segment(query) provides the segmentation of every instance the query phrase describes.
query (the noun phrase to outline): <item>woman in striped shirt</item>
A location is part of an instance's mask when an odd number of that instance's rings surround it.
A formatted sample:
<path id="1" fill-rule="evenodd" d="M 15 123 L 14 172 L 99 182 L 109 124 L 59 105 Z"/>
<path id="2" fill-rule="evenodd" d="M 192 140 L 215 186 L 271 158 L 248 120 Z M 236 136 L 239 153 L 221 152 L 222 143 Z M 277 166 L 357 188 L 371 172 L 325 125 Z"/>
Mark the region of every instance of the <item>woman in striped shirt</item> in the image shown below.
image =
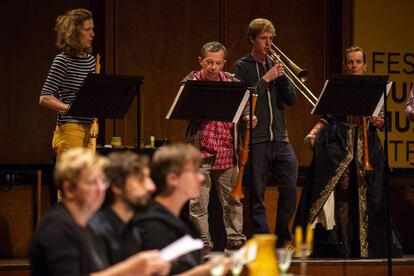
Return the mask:
<path id="1" fill-rule="evenodd" d="M 78 93 L 87 75 L 95 72 L 95 58 L 91 55 L 92 49 L 92 43 L 94 36 L 94 26 L 92 13 L 84 9 L 75 9 L 57 17 L 55 28 L 57 35 L 56 47 L 61 51 L 54 59 L 47 78 L 41 91 L 39 103 L 42 106 L 58 112 L 57 119 L 57 124 L 53 137 L 52 146 L 58 155 L 71 148 L 78 147 L 88 147 L 90 135 L 90 126 L 93 118 L 86 118 L 70 116 L 66 115 L 66 112 Z"/>

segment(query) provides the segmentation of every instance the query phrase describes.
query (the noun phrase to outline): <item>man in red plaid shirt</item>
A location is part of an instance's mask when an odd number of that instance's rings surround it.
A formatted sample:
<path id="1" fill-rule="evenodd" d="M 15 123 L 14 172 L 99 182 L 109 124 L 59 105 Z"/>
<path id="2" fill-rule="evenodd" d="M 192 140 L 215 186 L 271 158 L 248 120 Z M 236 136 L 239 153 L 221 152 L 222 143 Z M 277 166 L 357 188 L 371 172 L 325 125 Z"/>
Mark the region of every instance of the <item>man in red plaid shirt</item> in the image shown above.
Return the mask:
<path id="1" fill-rule="evenodd" d="M 208 207 L 211 184 L 215 185 L 218 193 L 219 199 L 223 208 L 223 220 L 227 236 L 227 250 L 235 250 L 243 246 L 247 238 L 242 234 L 243 218 L 243 211 L 241 201 L 230 196 L 235 184 L 235 179 L 237 176 L 237 170 L 235 152 L 235 139 L 233 123 L 229 122 L 207 121 L 208 122 L 191 121 L 187 130 L 187 141 L 200 149 L 203 159 L 201 166 L 201 170 L 205 175 L 205 180 L 202 185 L 200 197 L 190 200 L 190 218 L 198 229 L 204 244 L 205 252 L 208 253 L 213 247 L 213 243 L 210 237 L 208 219 Z M 188 80 L 231 81 L 239 81 L 230 74 L 223 71 L 226 60 L 227 50 L 220 42 L 209 42 L 202 47 L 199 62 L 201 66 L 201 70 L 192 72 L 185 77 L 182 83 Z"/>

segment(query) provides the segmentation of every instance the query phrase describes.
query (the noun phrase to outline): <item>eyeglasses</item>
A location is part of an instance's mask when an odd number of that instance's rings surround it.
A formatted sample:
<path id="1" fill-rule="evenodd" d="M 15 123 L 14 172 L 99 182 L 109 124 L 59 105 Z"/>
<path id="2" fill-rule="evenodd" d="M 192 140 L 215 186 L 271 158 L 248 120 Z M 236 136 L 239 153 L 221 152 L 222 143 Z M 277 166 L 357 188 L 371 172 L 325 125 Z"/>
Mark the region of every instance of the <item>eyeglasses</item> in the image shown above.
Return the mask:
<path id="1" fill-rule="evenodd" d="M 92 180 L 83 180 L 87 185 L 91 187 L 98 188 L 98 187 L 107 189 L 109 187 L 109 183 L 106 179 L 106 178 L 99 177 Z"/>

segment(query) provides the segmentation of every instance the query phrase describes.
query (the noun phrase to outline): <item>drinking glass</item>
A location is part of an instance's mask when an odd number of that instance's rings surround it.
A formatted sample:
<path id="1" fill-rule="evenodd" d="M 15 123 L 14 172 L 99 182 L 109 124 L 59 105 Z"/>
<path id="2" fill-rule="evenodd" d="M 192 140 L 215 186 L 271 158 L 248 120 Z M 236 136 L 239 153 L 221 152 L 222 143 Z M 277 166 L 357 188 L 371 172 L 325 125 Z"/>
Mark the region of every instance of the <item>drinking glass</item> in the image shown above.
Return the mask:
<path id="1" fill-rule="evenodd" d="M 292 250 L 283 248 L 279 248 L 278 250 L 277 248 L 277 258 L 280 271 L 282 275 L 285 275 L 287 271 L 290 266 L 291 261 L 292 257 Z"/>
<path id="2" fill-rule="evenodd" d="M 223 252 L 212 252 L 210 255 L 210 256 L 209 260 L 211 264 L 210 273 L 213 276 L 222 276 L 225 268 L 225 256 Z"/>
<path id="3" fill-rule="evenodd" d="M 234 252 L 231 257 L 232 257 L 232 265 L 231 269 L 232 273 L 233 276 L 239 276 L 243 268 L 245 262 L 244 261 L 244 250 L 240 250 L 235 252 Z"/>

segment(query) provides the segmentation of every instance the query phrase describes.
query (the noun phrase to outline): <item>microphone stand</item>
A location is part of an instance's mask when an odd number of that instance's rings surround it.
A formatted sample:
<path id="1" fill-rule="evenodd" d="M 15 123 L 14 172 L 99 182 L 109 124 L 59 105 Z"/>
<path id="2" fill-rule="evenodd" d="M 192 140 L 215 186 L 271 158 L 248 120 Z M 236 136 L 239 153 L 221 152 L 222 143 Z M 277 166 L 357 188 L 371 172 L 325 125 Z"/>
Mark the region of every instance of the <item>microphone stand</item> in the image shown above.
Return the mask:
<path id="1" fill-rule="evenodd" d="M 253 113 L 253 96 L 256 92 L 256 87 L 250 87 L 249 90 L 250 94 L 249 101 L 250 105 L 249 106 L 249 115 L 250 113 L 249 127 L 248 131 L 250 132 L 249 143 L 249 148 L 248 169 L 248 176 L 249 198 L 249 210 L 250 221 L 249 225 L 250 233 L 251 235 L 253 231 L 252 227 L 253 215 L 252 209 L 253 203 L 253 195 L 252 197 L 254 187 L 252 171 L 253 171 L 253 164 L 252 159 L 253 149 L 252 145 L 253 137 L 253 122 L 252 124 L 254 114 Z"/>
<path id="2" fill-rule="evenodd" d="M 387 260 L 388 276 L 392 276 L 392 240 L 391 217 L 391 209 L 389 187 L 389 172 L 390 172 L 388 160 L 388 124 L 389 124 L 388 120 L 387 97 L 387 90 L 385 86 L 383 97 L 384 97 L 384 115 L 385 119 L 384 122 L 384 152 L 384 166 L 383 181 L 385 197 L 386 219 L 387 246 Z"/>

